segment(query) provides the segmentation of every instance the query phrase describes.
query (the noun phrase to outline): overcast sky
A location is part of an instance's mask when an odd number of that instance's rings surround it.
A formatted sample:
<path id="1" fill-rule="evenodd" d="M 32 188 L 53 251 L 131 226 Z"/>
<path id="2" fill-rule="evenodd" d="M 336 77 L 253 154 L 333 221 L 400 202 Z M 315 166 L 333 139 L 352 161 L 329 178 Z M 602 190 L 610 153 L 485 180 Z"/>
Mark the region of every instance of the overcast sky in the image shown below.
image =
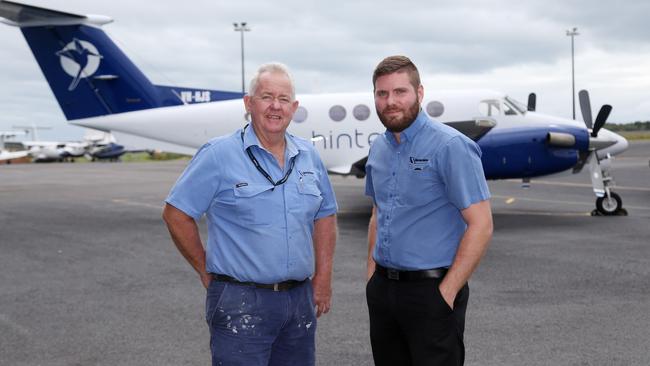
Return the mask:
<path id="1" fill-rule="evenodd" d="M 259 64 L 271 61 L 284 62 L 292 69 L 298 93 L 345 92 L 371 91 L 371 71 L 383 57 L 394 54 L 408 55 L 420 69 L 425 90 L 479 88 L 502 91 L 525 103 L 529 91 L 537 92 L 537 111 L 571 118 L 571 63 L 570 38 L 564 33 L 575 26 L 580 34 L 576 39 L 576 90 L 590 90 L 594 110 L 605 102 L 614 106 L 609 122 L 629 122 L 650 119 L 650 28 L 647 24 L 650 2 L 646 0 L 627 1 L 617 5 L 610 1 L 560 0 L 506 1 L 327 1 L 231 1 L 209 0 L 182 1 L 160 0 L 155 2 L 78 0 L 29 0 L 29 4 L 80 14 L 110 15 L 115 21 L 102 27 L 154 83 L 237 91 L 241 89 L 240 35 L 233 30 L 233 22 L 247 21 L 252 31 L 245 34 L 246 70 L 247 80 Z M 18 28 L 0 24 L 0 130 L 10 129 L 12 125 L 36 124 L 53 128 L 39 133 L 42 139 L 79 139 L 83 130 L 68 125 Z"/>

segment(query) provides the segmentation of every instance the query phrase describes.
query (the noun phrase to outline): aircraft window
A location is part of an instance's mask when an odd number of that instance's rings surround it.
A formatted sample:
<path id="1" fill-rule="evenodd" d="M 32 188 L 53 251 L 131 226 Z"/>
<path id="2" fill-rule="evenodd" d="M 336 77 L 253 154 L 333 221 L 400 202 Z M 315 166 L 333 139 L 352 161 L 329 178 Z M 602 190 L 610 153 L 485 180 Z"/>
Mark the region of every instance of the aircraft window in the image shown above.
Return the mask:
<path id="1" fill-rule="evenodd" d="M 304 122 L 307 118 L 308 117 L 308 113 L 306 109 L 304 107 L 300 106 L 299 106 L 294 114 L 293 119 L 294 122 L 300 123 Z"/>
<path id="2" fill-rule="evenodd" d="M 505 99 L 508 104 L 513 106 L 520 114 L 522 114 L 526 112 L 528 108 L 527 105 L 524 104 L 510 97 L 506 96 Z"/>
<path id="3" fill-rule="evenodd" d="M 480 102 L 479 107 L 479 111 L 482 115 L 487 116 L 499 116 L 500 114 L 500 107 L 501 103 L 500 100 L 485 100 Z"/>
<path id="4" fill-rule="evenodd" d="M 504 103 L 503 106 L 503 110 L 505 115 L 517 115 L 513 107 L 506 103 Z"/>
<path id="5" fill-rule="evenodd" d="M 335 105 L 330 108 L 329 113 L 330 118 L 335 121 L 338 122 L 342 121 L 346 116 L 346 111 L 344 107 L 340 105 Z"/>
<path id="6" fill-rule="evenodd" d="M 432 117 L 437 117 L 441 116 L 444 112 L 444 106 L 441 102 L 437 101 L 432 101 L 427 104 L 426 108 L 426 112 Z"/>
<path id="7" fill-rule="evenodd" d="M 353 110 L 353 114 L 356 119 L 360 121 L 363 121 L 367 119 L 370 115 L 370 110 L 366 105 L 360 104 L 356 106 L 355 106 Z"/>

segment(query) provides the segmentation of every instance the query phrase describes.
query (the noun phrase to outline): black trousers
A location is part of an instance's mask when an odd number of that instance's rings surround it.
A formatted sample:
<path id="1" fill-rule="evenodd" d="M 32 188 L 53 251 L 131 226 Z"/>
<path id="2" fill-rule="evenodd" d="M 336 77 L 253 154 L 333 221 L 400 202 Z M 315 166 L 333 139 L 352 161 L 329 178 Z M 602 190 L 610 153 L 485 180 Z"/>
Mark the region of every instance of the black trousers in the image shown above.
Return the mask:
<path id="1" fill-rule="evenodd" d="M 370 322 L 370 334 L 373 357 L 376 366 L 431 366 L 464 365 L 464 345 L 463 341 L 465 318 L 470 287 L 466 284 L 456 296 L 453 310 L 447 305 L 438 288 L 441 279 L 430 279 L 415 281 L 395 281 L 375 273 L 367 284 L 366 291 Z"/>

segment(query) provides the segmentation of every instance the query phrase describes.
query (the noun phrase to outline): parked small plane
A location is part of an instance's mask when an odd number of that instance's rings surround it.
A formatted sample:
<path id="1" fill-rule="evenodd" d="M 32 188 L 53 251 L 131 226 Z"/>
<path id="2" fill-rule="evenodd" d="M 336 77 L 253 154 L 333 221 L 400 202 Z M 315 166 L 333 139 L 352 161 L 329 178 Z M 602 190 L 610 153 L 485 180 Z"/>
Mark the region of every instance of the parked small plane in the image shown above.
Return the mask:
<path id="1" fill-rule="evenodd" d="M 113 20 L 105 16 L 72 14 L 8 1 L 0 1 L 0 21 L 20 28 L 66 117 L 73 124 L 110 132 L 121 142 L 140 143 L 151 149 L 190 154 L 212 137 L 230 133 L 247 122 L 240 93 L 155 85 L 131 62 L 100 28 Z M 587 92 L 580 92 L 584 123 L 541 114 L 535 111 L 535 95 L 531 93 L 527 106 L 502 93 L 487 91 L 440 91 L 425 89 L 424 110 L 432 117 L 457 129 L 476 141 L 482 149 L 482 161 L 487 179 L 521 178 L 526 182 L 535 177 L 566 171 L 579 172 L 585 164 L 589 166 L 598 212 L 607 215 L 624 212 L 620 196 L 612 191 L 613 181 L 608 171 L 609 157 L 625 151 L 629 145 L 623 137 L 602 128 L 612 107 L 604 106 L 593 123 Z M 313 95 L 299 95 L 300 106 L 294 116 L 290 132 L 311 140 L 319 151 L 326 167 L 332 173 L 363 176 L 370 143 L 385 130 L 373 110 L 373 97 L 371 93 L 333 93 Z"/>
<path id="2" fill-rule="evenodd" d="M 20 143 L 29 153 L 33 162 L 49 162 L 69 160 L 75 161 L 73 159 L 83 156 L 88 146 L 88 142 L 72 141 L 44 141 L 39 139 L 38 130 L 45 130 L 52 128 L 48 126 L 27 125 L 23 126 L 13 125 L 13 129 L 20 129 L 28 132 L 31 136 L 31 140 L 24 140 Z"/>
<path id="3" fill-rule="evenodd" d="M 39 139 L 37 130 L 48 129 L 52 127 L 31 125 L 29 126 L 18 126 L 14 125 L 13 128 L 19 130 L 20 135 L 30 134 L 32 139 L 12 143 L 13 146 L 19 145 L 31 158 L 32 162 L 58 162 L 69 161 L 74 162 L 76 158 L 85 157 L 90 161 L 101 160 L 118 161 L 121 155 L 127 152 L 123 146 L 116 143 L 114 137 L 109 134 L 90 134 L 85 137 L 83 141 L 44 141 Z"/>
<path id="4" fill-rule="evenodd" d="M 0 131 L 0 162 L 10 164 L 12 160 L 22 158 L 28 156 L 29 152 L 24 150 L 22 151 L 9 151 L 5 150 L 5 140 L 20 136 L 27 134 L 25 131 Z"/>

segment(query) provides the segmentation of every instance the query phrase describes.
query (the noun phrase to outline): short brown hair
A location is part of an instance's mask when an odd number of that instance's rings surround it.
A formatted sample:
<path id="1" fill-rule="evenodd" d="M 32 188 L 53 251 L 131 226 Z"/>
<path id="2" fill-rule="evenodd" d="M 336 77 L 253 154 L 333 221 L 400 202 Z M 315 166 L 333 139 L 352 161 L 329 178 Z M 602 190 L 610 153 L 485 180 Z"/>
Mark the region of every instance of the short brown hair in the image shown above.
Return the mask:
<path id="1" fill-rule="evenodd" d="M 411 83 L 416 90 L 421 84 L 419 73 L 418 69 L 408 57 L 400 55 L 385 57 L 376 67 L 374 71 L 372 80 L 373 82 L 373 88 L 375 88 L 375 84 L 377 79 L 382 76 L 398 72 L 406 72 L 408 75 Z"/>

